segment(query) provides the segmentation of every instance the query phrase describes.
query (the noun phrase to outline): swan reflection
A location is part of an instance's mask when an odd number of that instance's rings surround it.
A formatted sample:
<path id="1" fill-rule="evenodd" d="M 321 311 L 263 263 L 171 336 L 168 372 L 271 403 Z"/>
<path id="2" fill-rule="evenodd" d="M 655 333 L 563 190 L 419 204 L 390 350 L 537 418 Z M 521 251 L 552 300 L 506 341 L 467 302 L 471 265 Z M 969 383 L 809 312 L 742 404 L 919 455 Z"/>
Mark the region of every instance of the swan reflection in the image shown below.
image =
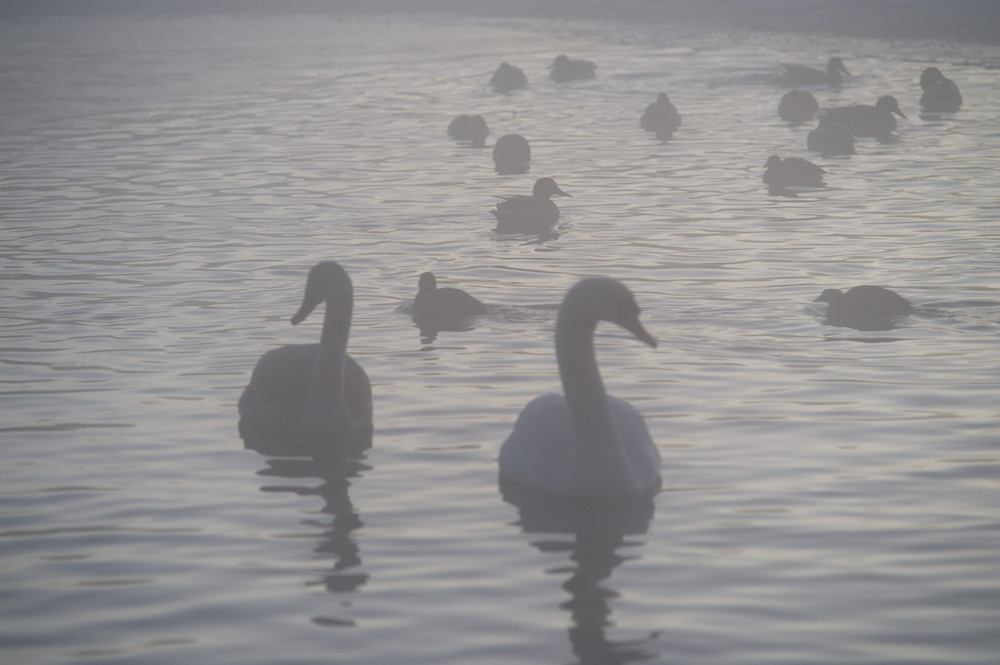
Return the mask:
<path id="1" fill-rule="evenodd" d="M 622 553 L 627 548 L 640 548 L 643 542 L 625 537 L 646 534 L 656 508 L 652 493 L 616 500 L 561 497 L 524 487 L 500 477 L 500 491 L 503 499 L 519 510 L 518 525 L 524 533 L 546 535 L 531 542 L 541 552 L 565 551 L 574 565 L 570 576 L 562 585 L 571 597 L 559 607 L 569 612 L 572 620 L 568 633 L 571 648 L 581 665 L 614 665 L 652 660 L 659 654 L 652 649 L 657 631 L 633 640 L 611 640 L 607 635 L 607 628 L 613 624 L 609 602 L 619 594 L 602 584 L 621 563 L 639 556 Z M 572 535 L 572 540 L 560 538 L 559 534 Z M 561 566 L 556 572 L 566 572 Z"/>
<path id="2" fill-rule="evenodd" d="M 303 523 L 320 530 L 319 539 L 312 551 L 320 558 L 332 560 L 332 566 L 318 579 L 309 583 L 310 586 L 321 586 L 331 593 L 353 593 L 368 582 L 369 575 L 361 570 L 362 560 L 359 546 L 353 533 L 364 525 L 349 496 L 351 481 L 372 468 L 358 460 L 320 460 L 300 458 L 268 458 L 265 467 L 256 473 L 260 476 L 296 482 L 278 483 L 261 486 L 261 492 L 291 493 L 302 496 L 318 495 L 324 503 L 318 514 L 323 515 Z M 327 617 L 315 617 L 314 622 L 324 625 L 354 625 L 352 620 Z M 320 479 L 320 485 L 308 486 L 302 481 Z"/>

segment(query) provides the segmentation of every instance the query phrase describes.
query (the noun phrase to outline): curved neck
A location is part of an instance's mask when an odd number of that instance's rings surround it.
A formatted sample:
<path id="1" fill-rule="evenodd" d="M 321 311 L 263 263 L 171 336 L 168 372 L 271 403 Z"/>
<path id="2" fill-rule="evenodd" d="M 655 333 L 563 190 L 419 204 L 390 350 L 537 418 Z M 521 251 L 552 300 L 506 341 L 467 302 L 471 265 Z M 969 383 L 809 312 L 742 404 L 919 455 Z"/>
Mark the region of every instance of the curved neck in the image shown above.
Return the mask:
<path id="1" fill-rule="evenodd" d="M 325 433 L 349 433 L 355 428 L 347 407 L 344 392 L 344 378 L 347 346 L 351 322 L 352 304 L 349 297 L 346 302 L 334 303 L 326 302 L 322 334 L 309 382 L 308 391 L 302 415 L 303 429 Z"/>
<path id="2" fill-rule="evenodd" d="M 607 487 L 610 493 L 619 493 L 620 488 L 634 489 L 636 484 L 625 454 L 620 434 L 598 369 L 593 343 L 597 320 L 565 306 L 558 319 L 556 329 L 556 352 L 560 375 L 573 426 L 576 449 L 572 484 L 583 493 L 593 494 L 594 487 Z"/>

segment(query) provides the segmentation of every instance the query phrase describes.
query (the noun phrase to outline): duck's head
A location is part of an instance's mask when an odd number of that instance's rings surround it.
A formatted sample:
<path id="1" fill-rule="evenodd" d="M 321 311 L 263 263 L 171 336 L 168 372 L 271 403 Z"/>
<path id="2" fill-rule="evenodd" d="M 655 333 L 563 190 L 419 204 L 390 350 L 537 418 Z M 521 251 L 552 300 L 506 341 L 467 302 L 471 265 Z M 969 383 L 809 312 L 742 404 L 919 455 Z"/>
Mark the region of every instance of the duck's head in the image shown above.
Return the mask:
<path id="1" fill-rule="evenodd" d="M 838 289 L 828 288 L 823 291 L 815 300 L 814 302 L 825 302 L 831 304 L 844 296 L 843 292 Z"/>
<path id="2" fill-rule="evenodd" d="M 553 68 L 559 66 L 563 66 L 570 61 L 566 55 L 562 54 L 557 56 L 551 65 L 549 65 L 549 68 Z"/>
<path id="3" fill-rule="evenodd" d="M 353 303 L 353 290 L 351 281 L 346 271 L 336 261 L 323 261 L 313 266 L 308 275 L 305 293 L 301 306 L 291 319 L 292 324 L 298 324 L 306 318 L 319 303 L 324 302 L 331 303 L 335 302 L 340 303 L 349 310 Z"/>
<path id="4" fill-rule="evenodd" d="M 665 104 L 669 102 L 669 100 L 667 94 L 663 92 L 661 92 L 660 94 L 659 92 L 657 99 L 657 103 L 661 104 Z"/>
<path id="5" fill-rule="evenodd" d="M 927 86 L 946 79 L 942 72 L 937 67 L 928 67 L 921 73 L 920 83 L 923 89 L 927 87 Z"/>
<path id="6" fill-rule="evenodd" d="M 421 274 L 418 281 L 418 288 L 419 292 L 427 292 L 434 291 L 437 287 L 435 275 L 431 272 L 428 271 Z"/>
<path id="7" fill-rule="evenodd" d="M 907 117 L 899 108 L 897 99 L 890 95 L 884 95 L 878 99 L 875 105 L 875 108 L 899 115 L 900 117 L 907 118 Z"/>
<path id="8" fill-rule="evenodd" d="M 764 168 L 768 169 L 779 166 L 783 160 L 777 155 L 771 155 L 765 163 Z"/>
<path id="9" fill-rule="evenodd" d="M 843 74 L 850 75 L 850 72 L 848 71 L 841 58 L 836 56 L 829 59 L 827 68 L 830 75 L 836 78 L 839 78 L 839 74 Z"/>
<path id="10" fill-rule="evenodd" d="M 533 188 L 533 195 L 543 197 L 549 198 L 556 195 L 560 196 L 571 197 L 571 195 L 561 190 L 553 179 L 549 177 L 544 177 L 537 180 Z"/>

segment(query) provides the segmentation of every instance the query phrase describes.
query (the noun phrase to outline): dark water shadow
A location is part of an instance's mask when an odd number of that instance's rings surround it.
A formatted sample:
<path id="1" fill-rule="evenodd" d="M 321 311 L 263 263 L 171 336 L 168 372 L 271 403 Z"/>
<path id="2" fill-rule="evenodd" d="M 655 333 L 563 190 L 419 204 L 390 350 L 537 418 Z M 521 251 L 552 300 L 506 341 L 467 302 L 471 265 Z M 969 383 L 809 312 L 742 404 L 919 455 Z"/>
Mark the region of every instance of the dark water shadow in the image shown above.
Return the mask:
<path id="1" fill-rule="evenodd" d="M 638 556 L 621 554 L 622 549 L 642 547 L 642 541 L 627 541 L 625 536 L 646 534 L 656 509 L 653 494 L 624 500 L 570 499 L 530 489 L 500 478 L 500 491 L 503 499 L 517 508 L 519 513 L 518 525 L 524 533 L 541 535 L 530 543 L 541 552 L 565 552 L 573 564 L 569 578 L 562 585 L 571 597 L 558 606 L 572 616 L 567 638 L 580 665 L 616 665 L 649 661 L 657 657 L 659 653 L 651 648 L 659 635 L 658 631 L 634 640 L 610 640 L 606 629 L 612 625 L 610 601 L 618 596 L 617 592 L 602 585 L 619 565 Z M 560 567 L 552 573 L 564 573 L 568 569 Z M 558 535 L 571 535 L 571 541 Z"/>
<path id="2" fill-rule="evenodd" d="M 262 486 L 260 491 L 268 493 L 290 493 L 301 496 L 318 496 L 324 501 L 317 517 L 302 522 L 319 530 L 319 536 L 312 551 L 319 559 L 332 561 L 328 569 L 317 579 L 307 582 L 307 586 L 319 586 L 331 593 L 354 593 L 367 584 L 370 576 L 362 570 L 361 550 L 353 534 L 364 525 L 349 496 L 351 482 L 373 468 L 358 459 L 332 461 L 303 458 L 269 458 L 257 475 L 275 479 L 275 483 Z M 356 625 L 352 619 L 324 616 L 312 618 L 317 625 L 337 627 L 350 627 Z M 311 479 L 318 479 L 320 484 L 311 486 L 302 482 Z M 281 480 L 294 481 L 282 483 Z"/>
<path id="3" fill-rule="evenodd" d="M 238 431 L 246 449 L 255 451 L 263 455 L 279 457 L 310 457 L 321 463 L 337 464 L 350 459 L 360 457 L 372 444 L 373 424 L 368 424 L 346 439 L 332 440 L 328 437 L 269 428 L 263 425 L 249 424 L 241 418 L 238 424 Z"/>

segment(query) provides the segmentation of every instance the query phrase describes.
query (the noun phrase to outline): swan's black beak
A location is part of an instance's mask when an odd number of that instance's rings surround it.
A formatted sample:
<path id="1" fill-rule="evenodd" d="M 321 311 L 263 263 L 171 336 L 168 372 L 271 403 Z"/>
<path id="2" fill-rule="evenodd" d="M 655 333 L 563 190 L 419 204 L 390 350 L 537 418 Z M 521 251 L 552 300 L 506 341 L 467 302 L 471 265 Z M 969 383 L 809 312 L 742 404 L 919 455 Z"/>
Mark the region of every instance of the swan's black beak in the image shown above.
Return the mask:
<path id="1" fill-rule="evenodd" d="M 322 299 L 311 295 L 307 287 L 307 292 L 301 305 L 297 312 L 292 316 L 291 321 L 292 325 L 296 325 L 305 319 L 322 300 Z"/>
<path id="2" fill-rule="evenodd" d="M 649 334 L 643 326 L 637 316 L 636 318 L 621 322 L 620 325 L 633 334 L 637 338 L 653 348 L 657 347 L 657 340 Z"/>

